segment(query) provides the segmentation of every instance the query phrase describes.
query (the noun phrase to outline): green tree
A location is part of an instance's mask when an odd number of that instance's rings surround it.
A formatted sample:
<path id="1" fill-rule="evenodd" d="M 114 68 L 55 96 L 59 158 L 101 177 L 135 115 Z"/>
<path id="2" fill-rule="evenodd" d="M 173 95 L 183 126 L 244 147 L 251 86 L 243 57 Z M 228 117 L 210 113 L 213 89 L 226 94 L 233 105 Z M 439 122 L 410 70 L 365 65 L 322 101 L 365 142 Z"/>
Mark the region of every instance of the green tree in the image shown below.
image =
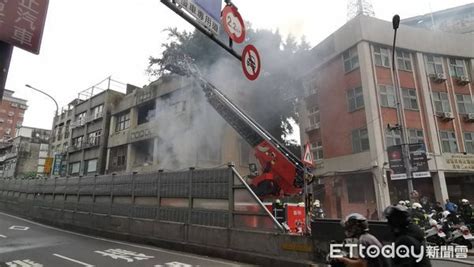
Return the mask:
<path id="1" fill-rule="evenodd" d="M 247 41 L 243 44 L 234 44 L 234 49 L 240 54 L 245 44 L 252 44 L 256 46 L 261 56 L 262 66 L 259 78 L 254 82 L 247 81 L 241 70 L 241 64 L 234 59 L 232 55 L 220 47 L 202 33 L 196 30 L 192 32 L 179 31 L 175 28 L 168 28 L 168 42 L 163 44 L 163 52 L 160 58 L 150 57 L 147 71 L 151 76 L 158 77 L 166 74 L 165 62 L 177 55 L 186 54 L 190 56 L 208 79 L 225 93 L 276 138 L 292 150 L 296 155 L 300 154 L 300 147 L 286 138 L 294 132 L 288 119 L 292 118 L 298 123 L 298 115 L 296 107 L 296 97 L 303 90 L 297 78 L 304 68 L 309 57 L 309 45 L 303 37 L 299 43 L 290 34 L 284 42 L 278 31 L 263 30 L 251 28 L 247 30 Z M 221 40 L 226 40 L 227 36 L 220 36 Z"/>

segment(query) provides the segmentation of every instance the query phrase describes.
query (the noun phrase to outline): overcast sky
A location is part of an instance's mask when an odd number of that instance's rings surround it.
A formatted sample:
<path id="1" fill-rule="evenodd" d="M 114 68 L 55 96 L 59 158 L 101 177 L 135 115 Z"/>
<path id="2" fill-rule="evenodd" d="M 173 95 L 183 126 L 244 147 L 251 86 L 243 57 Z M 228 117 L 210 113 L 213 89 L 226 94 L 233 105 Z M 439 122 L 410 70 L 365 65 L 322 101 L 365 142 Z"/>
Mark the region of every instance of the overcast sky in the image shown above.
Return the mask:
<path id="1" fill-rule="evenodd" d="M 145 72 L 149 56 L 159 56 L 162 42 L 166 42 L 166 35 L 161 31 L 168 27 L 192 30 L 191 26 L 157 0 L 50 0 L 40 54 L 36 55 L 15 48 L 12 58 L 6 88 L 15 91 L 15 96 L 28 100 L 28 107 L 23 125 L 50 129 L 55 107 L 50 99 L 23 86 L 29 84 L 50 93 L 62 107 L 76 97 L 78 92 L 89 87 L 110 75 L 116 80 L 141 86 L 147 84 L 149 80 Z M 280 29 L 281 34 L 291 33 L 298 37 L 305 34 L 312 47 L 343 25 L 347 17 L 347 0 L 318 1 L 312 0 L 266 1 L 234 0 L 243 18 L 251 22 L 254 28 Z M 372 0 L 376 17 L 390 21 L 393 15 L 397 13 L 403 18 L 424 14 L 434 11 L 470 3 L 473 0 Z"/>

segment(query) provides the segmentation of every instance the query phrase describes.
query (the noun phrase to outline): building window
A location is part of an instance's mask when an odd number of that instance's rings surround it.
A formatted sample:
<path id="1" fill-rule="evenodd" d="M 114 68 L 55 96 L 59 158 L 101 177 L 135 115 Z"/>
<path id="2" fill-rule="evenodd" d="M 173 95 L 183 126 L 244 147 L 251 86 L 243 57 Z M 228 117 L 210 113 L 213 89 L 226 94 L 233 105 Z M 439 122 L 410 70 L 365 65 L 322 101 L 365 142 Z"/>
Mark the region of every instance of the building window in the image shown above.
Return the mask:
<path id="1" fill-rule="evenodd" d="M 103 111 L 104 105 L 102 104 L 97 106 L 92 109 L 92 115 L 94 119 L 101 117 L 102 117 L 103 113 Z"/>
<path id="2" fill-rule="evenodd" d="M 403 51 L 397 51 L 396 53 L 397 55 L 398 70 L 412 71 L 411 57 L 409 52 Z"/>
<path id="3" fill-rule="evenodd" d="M 349 108 L 349 112 L 351 112 L 364 107 L 364 101 L 363 96 L 362 87 L 356 87 L 358 88 L 351 89 L 347 91 L 348 103 Z"/>
<path id="4" fill-rule="evenodd" d="M 356 177 L 353 176 L 346 179 L 348 202 L 351 203 L 365 203 L 365 188 L 367 185 L 361 181 Z"/>
<path id="5" fill-rule="evenodd" d="M 459 114 L 463 114 L 474 113 L 473 105 L 471 96 L 469 95 L 465 95 L 457 94 L 456 97 L 457 101 L 458 111 Z"/>
<path id="6" fill-rule="evenodd" d="M 123 146 L 122 146 L 111 148 L 110 155 L 110 170 L 113 171 L 125 170 L 126 166 L 126 162 L 127 146 L 125 145 Z"/>
<path id="7" fill-rule="evenodd" d="M 368 132 L 366 128 L 362 128 L 364 129 L 357 129 L 352 131 L 352 141 L 353 153 L 358 153 L 364 151 L 369 150 L 369 143 Z"/>
<path id="8" fill-rule="evenodd" d="M 417 129 L 408 129 L 408 133 L 409 143 L 424 143 L 423 130 Z"/>
<path id="9" fill-rule="evenodd" d="M 357 51 L 357 47 L 352 47 L 344 52 L 343 54 L 344 68 L 345 72 L 348 72 L 359 67 L 359 63 Z"/>
<path id="10" fill-rule="evenodd" d="M 89 160 L 86 160 L 84 163 L 84 174 L 88 174 L 95 173 L 97 170 L 97 159 L 93 159 Z"/>
<path id="11" fill-rule="evenodd" d="M 70 121 L 69 119 L 66 123 L 65 127 L 64 138 L 68 138 L 70 133 Z"/>
<path id="12" fill-rule="evenodd" d="M 451 107 L 450 109 L 449 101 L 447 93 L 443 92 L 433 92 L 433 96 L 435 107 L 436 112 L 440 113 L 445 112 L 451 112 Z"/>
<path id="13" fill-rule="evenodd" d="M 468 133 L 464 133 L 465 141 L 465 148 L 467 153 L 469 153 L 473 154 L 474 152 L 474 133 L 470 132 Z"/>
<path id="14" fill-rule="evenodd" d="M 100 144 L 101 130 L 100 130 L 88 134 L 88 145 L 91 146 L 95 146 Z"/>
<path id="15" fill-rule="evenodd" d="M 440 134 L 442 144 L 443 152 L 448 153 L 456 153 L 458 152 L 458 148 L 456 138 L 455 133 L 450 131 L 446 132 L 442 131 Z"/>
<path id="16" fill-rule="evenodd" d="M 130 113 L 128 112 L 126 113 L 124 113 L 117 116 L 116 131 L 117 132 L 122 130 L 127 129 L 130 127 Z"/>
<path id="17" fill-rule="evenodd" d="M 320 121 L 320 115 L 319 110 L 317 106 L 314 106 L 310 108 L 309 107 L 308 111 L 309 127 L 317 125 Z"/>
<path id="18" fill-rule="evenodd" d="M 386 107 L 396 108 L 396 97 L 395 92 L 393 87 L 388 85 L 379 85 L 380 97 L 381 106 Z"/>
<path id="19" fill-rule="evenodd" d="M 311 143 L 311 152 L 312 150 L 314 160 L 322 160 L 324 158 L 323 149 L 322 141 L 318 141 L 314 143 Z"/>
<path id="20" fill-rule="evenodd" d="M 83 136 L 79 136 L 79 137 L 74 138 L 72 141 L 73 146 L 76 148 L 81 148 L 83 144 Z"/>
<path id="21" fill-rule="evenodd" d="M 155 101 L 150 101 L 149 103 L 143 104 L 137 108 L 137 124 L 139 125 L 152 121 L 154 118 L 156 113 L 155 106 L 156 108 L 156 104 Z"/>
<path id="22" fill-rule="evenodd" d="M 465 76 L 466 70 L 465 72 L 464 60 L 458 59 L 454 59 L 453 58 L 449 59 L 449 64 L 451 75 L 451 76 L 458 77 Z"/>
<path id="23" fill-rule="evenodd" d="M 441 57 L 429 55 L 426 57 L 427 61 L 427 66 L 428 74 L 433 74 L 431 75 L 439 74 L 444 74 L 442 61 Z"/>
<path id="24" fill-rule="evenodd" d="M 77 175 L 79 174 L 80 166 L 80 162 L 74 162 L 76 163 L 71 163 L 69 166 L 69 174 L 73 175 Z"/>
<path id="25" fill-rule="evenodd" d="M 386 139 L 387 147 L 396 145 L 400 145 L 402 143 L 401 134 L 399 130 L 389 130 L 387 129 L 385 133 L 386 137 Z"/>
<path id="26" fill-rule="evenodd" d="M 402 88 L 402 92 L 404 104 L 404 108 L 407 109 L 418 110 L 417 95 L 416 90 L 414 89 L 410 89 Z"/>
<path id="27" fill-rule="evenodd" d="M 390 67 L 390 63 L 389 59 L 390 55 L 388 48 L 374 47 L 374 54 L 375 62 L 376 66 Z"/>

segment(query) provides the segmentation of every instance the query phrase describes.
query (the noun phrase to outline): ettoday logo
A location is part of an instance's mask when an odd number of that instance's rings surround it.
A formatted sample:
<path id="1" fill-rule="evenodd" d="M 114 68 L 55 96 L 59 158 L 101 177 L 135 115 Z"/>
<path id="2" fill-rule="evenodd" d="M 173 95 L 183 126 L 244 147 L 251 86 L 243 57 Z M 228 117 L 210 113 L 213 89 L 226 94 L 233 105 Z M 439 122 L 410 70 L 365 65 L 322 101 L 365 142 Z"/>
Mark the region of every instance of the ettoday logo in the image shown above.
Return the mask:
<path id="1" fill-rule="evenodd" d="M 367 246 L 360 244 L 330 244 L 330 258 L 339 258 L 343 257 L 343 248 L 347 248 L 349 252 L 348 257 L 353 258 L 357 255 L 354 255 L 354 251 L 358 251 L 358 257 L 366 259 L 367 258 L 377 258 L 381 256 L 385 258 L 414 258 L 416 262 L 420 262 L 423 258 L 425 254 L 424 248 L 417 252 L 414 246 L 410 247 L 403 245 L 396 246 L 392 243 L 381 247 L 374 245 Z"/>

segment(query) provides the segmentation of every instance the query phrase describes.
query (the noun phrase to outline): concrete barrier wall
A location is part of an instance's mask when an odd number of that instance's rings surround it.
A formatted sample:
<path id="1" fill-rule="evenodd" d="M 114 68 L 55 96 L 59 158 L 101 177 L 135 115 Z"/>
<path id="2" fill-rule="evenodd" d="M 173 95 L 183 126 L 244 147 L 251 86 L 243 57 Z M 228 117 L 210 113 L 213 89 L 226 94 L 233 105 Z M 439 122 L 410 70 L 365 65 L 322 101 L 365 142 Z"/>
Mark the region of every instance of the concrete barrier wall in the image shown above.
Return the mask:
<path id="1" fill-rule="evenodd" d="M 295 236 L 271 232 L 231 228 L 234 215 L 231 208 L 227 210 L 221 208 L 215 209 L 193 207 L 193 199 L 199 199 L 207 201 L 218 200 L 221 206 L 223 200 L 230 201 L 234 178 L 231 168 L 215 170 L 193 171 L 178 173 L 161 173 L 125 176 L 108 176 L 65 178 L 42 180 L 0 180 L 0 210 L 63 228 L 114 238 L 153 244 L 169 248 L 263 265 L 282 266 L 309 266 L 313 260 L 312 241 L 309 237 Z"/>

